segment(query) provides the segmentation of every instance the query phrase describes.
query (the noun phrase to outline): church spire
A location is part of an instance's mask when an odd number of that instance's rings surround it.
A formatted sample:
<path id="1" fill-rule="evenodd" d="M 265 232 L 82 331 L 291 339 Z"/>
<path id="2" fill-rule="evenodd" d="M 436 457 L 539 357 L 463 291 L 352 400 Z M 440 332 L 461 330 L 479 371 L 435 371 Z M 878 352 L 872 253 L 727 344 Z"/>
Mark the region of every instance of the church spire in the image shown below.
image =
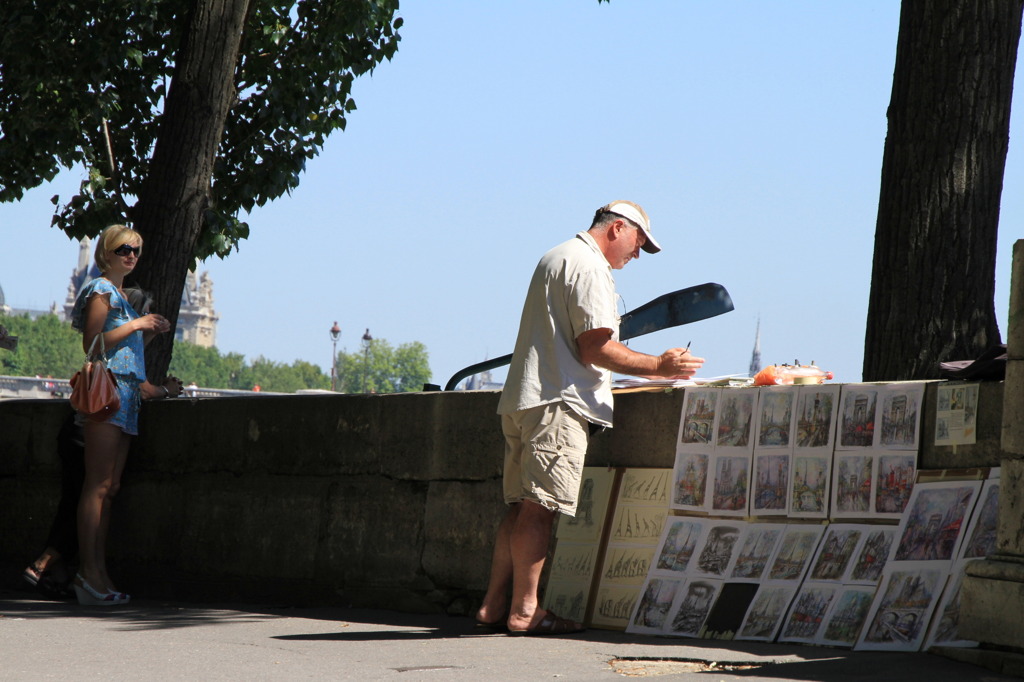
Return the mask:
<path id="1" fill-rule="evenodd" d="M 754 346 L 750 363 L 749 374 L 752 377 L 758 373 L 761 369 L 760 338 L 760 319 L 758 316 L 755 338 Z"/>

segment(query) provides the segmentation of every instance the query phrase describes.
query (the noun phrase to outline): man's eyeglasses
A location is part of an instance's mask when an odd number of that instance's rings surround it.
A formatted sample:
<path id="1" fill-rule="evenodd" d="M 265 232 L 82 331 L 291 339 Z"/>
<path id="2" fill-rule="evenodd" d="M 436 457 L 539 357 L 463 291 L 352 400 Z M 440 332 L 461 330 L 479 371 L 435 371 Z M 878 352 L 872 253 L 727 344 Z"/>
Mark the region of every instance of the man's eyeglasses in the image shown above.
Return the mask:
<path id="1" fill-rule="evenodd" d="M 141 246 L 131 246 L 127 244 L 124 244 L 112 250 L 112 252 L 116 255 L 123 257 L 133 253 L 136 257 L 139 257 L 141 250 Z"/>

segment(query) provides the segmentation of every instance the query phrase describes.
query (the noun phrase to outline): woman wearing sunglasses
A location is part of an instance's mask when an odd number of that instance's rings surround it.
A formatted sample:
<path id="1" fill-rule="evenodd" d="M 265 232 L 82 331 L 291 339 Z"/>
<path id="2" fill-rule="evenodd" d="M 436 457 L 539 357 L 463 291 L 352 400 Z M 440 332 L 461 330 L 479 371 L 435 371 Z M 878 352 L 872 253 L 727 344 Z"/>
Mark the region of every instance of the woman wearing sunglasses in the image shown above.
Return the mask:
<path id="1" fill-rule="evenodd" d="M 97 335 L 101 337 L 95 348 L 103 347 L 108 367 L 115 375 L 120 401 L 120 409 L 106 421 L 84 420 L 84 449 L 85 477 L 78 509 L 78 526 L 80 567 L 73 584 L 79 603 L 93 605 L 116 605 L 129 603 L 129 596 L 117 590 L 108 574 L 106 564 L 106 542 L 112 499 L 118 491 L 132 436 L 136 434 L 141 399 L 164 398 L 181 394 L 181 382 L 170 376 L 162 386 L 154 386 L 145 380 L 144 345 L 158 334 L 170 331 L 169 322 L 159 314 L 139 315 L 132 307 L 122 289 L 124 278 L 134 270 L 141 255 L 143 239 L 136 231 L 122 225 L 114 225 L 104 230 L 97 239 L 95 261 L 102 275 L 88 283 L 81 291 L 72 312 L 72 326 L 83 333 L 83 347 L 87 353 Z"/>

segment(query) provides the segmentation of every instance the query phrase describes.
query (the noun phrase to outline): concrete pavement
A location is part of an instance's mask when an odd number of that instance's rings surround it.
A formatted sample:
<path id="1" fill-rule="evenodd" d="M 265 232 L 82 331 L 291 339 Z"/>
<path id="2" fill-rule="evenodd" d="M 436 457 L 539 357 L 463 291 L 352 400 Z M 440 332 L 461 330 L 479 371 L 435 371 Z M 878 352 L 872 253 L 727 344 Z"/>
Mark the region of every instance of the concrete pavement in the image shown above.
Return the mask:
<path id="1" fill-rule="evenodd" d="M 639 677 L 707 682 L 725 680 L 922 680 L 946 682 L 1017 680 L 977 666 L 930 654 L 874 653 L 791 645 L 659 638 L 598 630 L 557 638 L 515 638 L 502 634 L 480 634 L 469 618 L 336 608 L 291 608 L 195 605 L 136 599 L 127 607 L 103 608 L 37 600 L 32 592 L 0 591 L 0 680 L 70 679 L 89 680 L 394 680 L 403 682 L 465 680 L 618 680 Z"/>

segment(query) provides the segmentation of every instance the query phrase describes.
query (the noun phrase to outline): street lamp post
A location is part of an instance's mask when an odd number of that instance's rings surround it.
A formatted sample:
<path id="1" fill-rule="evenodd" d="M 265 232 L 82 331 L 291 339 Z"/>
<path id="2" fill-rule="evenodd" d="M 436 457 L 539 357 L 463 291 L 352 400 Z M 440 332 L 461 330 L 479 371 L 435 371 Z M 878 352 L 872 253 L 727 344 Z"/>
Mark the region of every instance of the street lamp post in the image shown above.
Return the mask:
<path id="1" fill-rule="evenodd" d="M 369 332 L 368 327 L 362 337 L 364 356 L 363 381 L 362 393 L 367 393 L 367 384 L 368 358 L 370 349 L 370 345 L 373 339 Z"/>
<path id="2" fill-rule="evenodd" d="M 331 388 L 332 392 L 336 391 L 337 375 L 337 355 L 336 346 L 340 336 L 341 330 L 336 320 L 329 332 L 332 342 L 332 354 L 331 377 Z"/>

